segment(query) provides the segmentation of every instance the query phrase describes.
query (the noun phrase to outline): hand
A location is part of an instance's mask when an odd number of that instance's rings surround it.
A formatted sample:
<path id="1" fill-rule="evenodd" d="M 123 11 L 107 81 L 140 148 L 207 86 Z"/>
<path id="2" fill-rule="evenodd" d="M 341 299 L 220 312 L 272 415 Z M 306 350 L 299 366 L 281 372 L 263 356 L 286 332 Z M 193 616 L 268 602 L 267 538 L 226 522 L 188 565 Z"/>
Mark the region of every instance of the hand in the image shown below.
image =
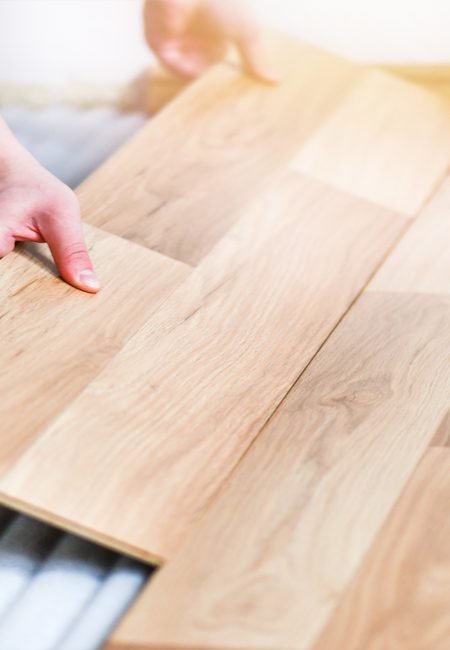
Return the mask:
<path id="1" fill-rule="evenodd" d="M 234 44 L 240 53 L 245 71 L 260 80 L 273 83 L 276 79 L 264 57 L 261 41 L 261 34 L 251 10 L 244 0 L 146 0 L 144 8 L 144 28 L 147 42 L 163 65 L 180 77 L 187 79 L 196 77 L 212 64 L 217 62 L 223 58 L 230 44 Z"/>
<path id="2" fill-rule="evenodd" d="M 0 259 L 12 251 L 17 241 L 47 242 L 61 276 L 71 285 L 86 292 L 96 293 L 100 287 L 87 251 L 82 231 L 79 206 L 75 194 L 66 186 L 47 171 L 24 149 L 14 139 L 4 123 L 0 121 Z"/>

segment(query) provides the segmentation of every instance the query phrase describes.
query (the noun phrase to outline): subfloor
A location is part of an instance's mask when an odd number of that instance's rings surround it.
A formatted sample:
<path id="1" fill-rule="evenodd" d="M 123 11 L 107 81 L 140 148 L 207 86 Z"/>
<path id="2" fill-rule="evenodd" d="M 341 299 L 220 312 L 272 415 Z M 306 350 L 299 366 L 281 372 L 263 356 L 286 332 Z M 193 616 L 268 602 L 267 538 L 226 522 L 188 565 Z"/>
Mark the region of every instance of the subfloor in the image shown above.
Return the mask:
<path id="1" fill-rule="evenodd" d="M 6 508 L 0 508 L 0 650 L 93 650 L 101 645 L 113 627 L 134 600 L 151 573 L 149 566 L 123 556 L 73 535 L 66 534 L 55 528 Z M 74 188 L 145 122 L 145 118 L 138 114 L 123 114 L 108 108 L 82 111 L 67 107 L 55 107 L 34 111 L 20 106 L 2 109 L 2 114 L 15 134 L 41 163 L 70 186 Z"/>

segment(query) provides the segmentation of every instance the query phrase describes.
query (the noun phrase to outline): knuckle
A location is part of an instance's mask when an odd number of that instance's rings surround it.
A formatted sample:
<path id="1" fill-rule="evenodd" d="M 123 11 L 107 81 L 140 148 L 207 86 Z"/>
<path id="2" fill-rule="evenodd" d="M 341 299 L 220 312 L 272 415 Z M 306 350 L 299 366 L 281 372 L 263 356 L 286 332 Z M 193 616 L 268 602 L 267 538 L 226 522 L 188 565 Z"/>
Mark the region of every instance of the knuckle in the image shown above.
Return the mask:
<path id="1" fill-rule="evenodd" d="M 48 214 L 54 216 L 52 217 L 62 221 L 68 218 L 72 219 L 75 217 L 79 217 L 80 209 L 78 199 L 72 190 L 66 186 L 62 186 L 60 190 L 50 198 L 47 210 Z"/>
<path id="2" fill-rule="evenodd" d="M 66 261 L 71 263 L 78 262 L 82 262 L 84 263 L 89 260 L 87 252 L 83 242 L 78 241 L 64 247 L 62 253 Z"/>

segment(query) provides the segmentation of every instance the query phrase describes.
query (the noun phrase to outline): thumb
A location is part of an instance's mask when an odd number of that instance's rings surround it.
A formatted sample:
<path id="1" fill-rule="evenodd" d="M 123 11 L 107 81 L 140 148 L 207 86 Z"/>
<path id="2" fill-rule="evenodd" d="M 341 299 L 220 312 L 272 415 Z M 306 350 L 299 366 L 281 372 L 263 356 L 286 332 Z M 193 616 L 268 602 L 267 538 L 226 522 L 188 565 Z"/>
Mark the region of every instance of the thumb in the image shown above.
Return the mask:
<path id="1" fill-rule="evenodd" d="M 65 280 L 74 287 L 90 293 L 97 293 L 100 288 L 100 284 L 96 275 L 85 244 L 78 207 L 71 207 L 67 212 L 63 211 L 52 216 L 39 225 L 42 235 L 49 247 L 61 276 Z"/>
<path id="2" fill-rule="evenodd" d="M 243 66 L 246 73 L 261 81 L 273 84 L 278 82 L 277 76 L 268 61 L 264 50 L 260 34 L 252 32 L 247 33 L 236 40 L 236 45 L 240 54 Z"/>

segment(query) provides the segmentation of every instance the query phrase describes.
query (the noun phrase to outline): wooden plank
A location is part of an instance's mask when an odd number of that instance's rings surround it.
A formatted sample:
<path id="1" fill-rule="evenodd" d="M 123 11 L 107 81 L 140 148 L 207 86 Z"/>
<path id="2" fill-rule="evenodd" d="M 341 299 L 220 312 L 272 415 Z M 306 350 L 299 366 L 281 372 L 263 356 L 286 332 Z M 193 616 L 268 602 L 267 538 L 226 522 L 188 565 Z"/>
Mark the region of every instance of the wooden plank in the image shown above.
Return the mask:
<path id="1" fill-rule="evenodd" d="M 450 634 L 449 608 L 450 604 L 450 448 L 434 448 L 427 451 L 386 524 L 372 547 L 357 576 L 351 585 L 322 637 L 313 650 L 334 650 L 341 647 L 347 650 L 377 650 L 384 647 L 393 650 L 448 650 Z"/>
<path id="2" fill-rule="evenodd" d="M 450 295 L 450 176 L 442 184 L 413 226 L 406 234 L 370 285 L 371 289 L 405 292 L 410 291 L 429 293 L 439 293 Z"/>
<path id="3" fill-rule="evenodd" d="M 378 71 L 372 71 L 342 102 L 320 129 L 313 133 L 293 164 L 294 169 L 313 176 L 341 189 L 351 192 L 405 214 L 413 215 L 420 209 L 447 171 L 449 165 L 448 152 L 450 145 L 449 102 L 414 85 Z"/>
<path id="4" fill-rule="evenodd" d="M 305 650 L 311 648 L 337 604 L 421 456 L 449 404 L 450 384 L 450 297 L 369 292 L 360 298 L 280 406 L 178 555 L 158 573 L 113 636 L 108 648 L 171 648 L 271 650 Z"/>
<path id="5" fill-rule="evenodd" d="M 286 37 L 275 37 L 271 49 L 282 82 L 276 87 L 259 83 L 244 76 L 237 67 L 226 64 L 219 65 L 191 85 L 135 137 L 82 185 L 79 194 L 83 210 L 90 223 L 190 264 L 197 264 L 213 247 L 236 220 L 236 211 L 265 188 L 298 152 L 302 143 L 334 107 L 336 102 L 364 73 L 357 66 Z"/>
<path id="6" fill-rule="evenodd" d="M 383 65 L 384 69 L 391 74 L 402 77 L 419 85 L 428 91 L 433 92 L 450 101 L 450 65 L 440 63 L 432 64 L 399 64 Z"/>
<path id="7" fill-rule="evenodd" d="M 40 438 L 0 482 L 2 499 L 82 530 L 137 555 L 157 561 L 171 556 L 293 382 L 315 353 L 405 226 L 404 218 L 292 173 L 246 209 L 238 223 L 105 369 Z"/>
<path id="8" fill-rule="evenodd" d="M 171 648 L 273 650 L 311 649 L 335 608 L 428 444 L 448 445 L 448 419 L 450 395 L 450 297 L 436 292 L 423 295 L 423 275 L 430 276 L 428 260 L 440 259 L 450 200 L 447 180 L 379 270 L 370 286 L 384 291 L 365 291 L 281 404 L 176 558 L 159 573 L 112 637 L 108 648 Z M 426 287 L 433 290 L 432 279 L 440 286 L 442 277 L 438 272 L 428 279 Z M 402 286 L 411 293 L 399 292 L 398 275 L 411 280 Z M 394 263 L 401 251 L 402 264 Z M 433 235 L 428 237 L 427 223 Z"/>
<path id="9" fill-rule="evenodd" d="M 1 261 L 0 310 L 0 424 L 0 474 L 11 466 L 38 434 L 98 373 L 177 285 L 188 275 L 191 268 L 136 245 L 88 226 L 86 232 L 88 246 L 104 287 L 96 297 L 75 290 L 57 277 L 48 248 L 41 245 L 26 245 Z"/>

